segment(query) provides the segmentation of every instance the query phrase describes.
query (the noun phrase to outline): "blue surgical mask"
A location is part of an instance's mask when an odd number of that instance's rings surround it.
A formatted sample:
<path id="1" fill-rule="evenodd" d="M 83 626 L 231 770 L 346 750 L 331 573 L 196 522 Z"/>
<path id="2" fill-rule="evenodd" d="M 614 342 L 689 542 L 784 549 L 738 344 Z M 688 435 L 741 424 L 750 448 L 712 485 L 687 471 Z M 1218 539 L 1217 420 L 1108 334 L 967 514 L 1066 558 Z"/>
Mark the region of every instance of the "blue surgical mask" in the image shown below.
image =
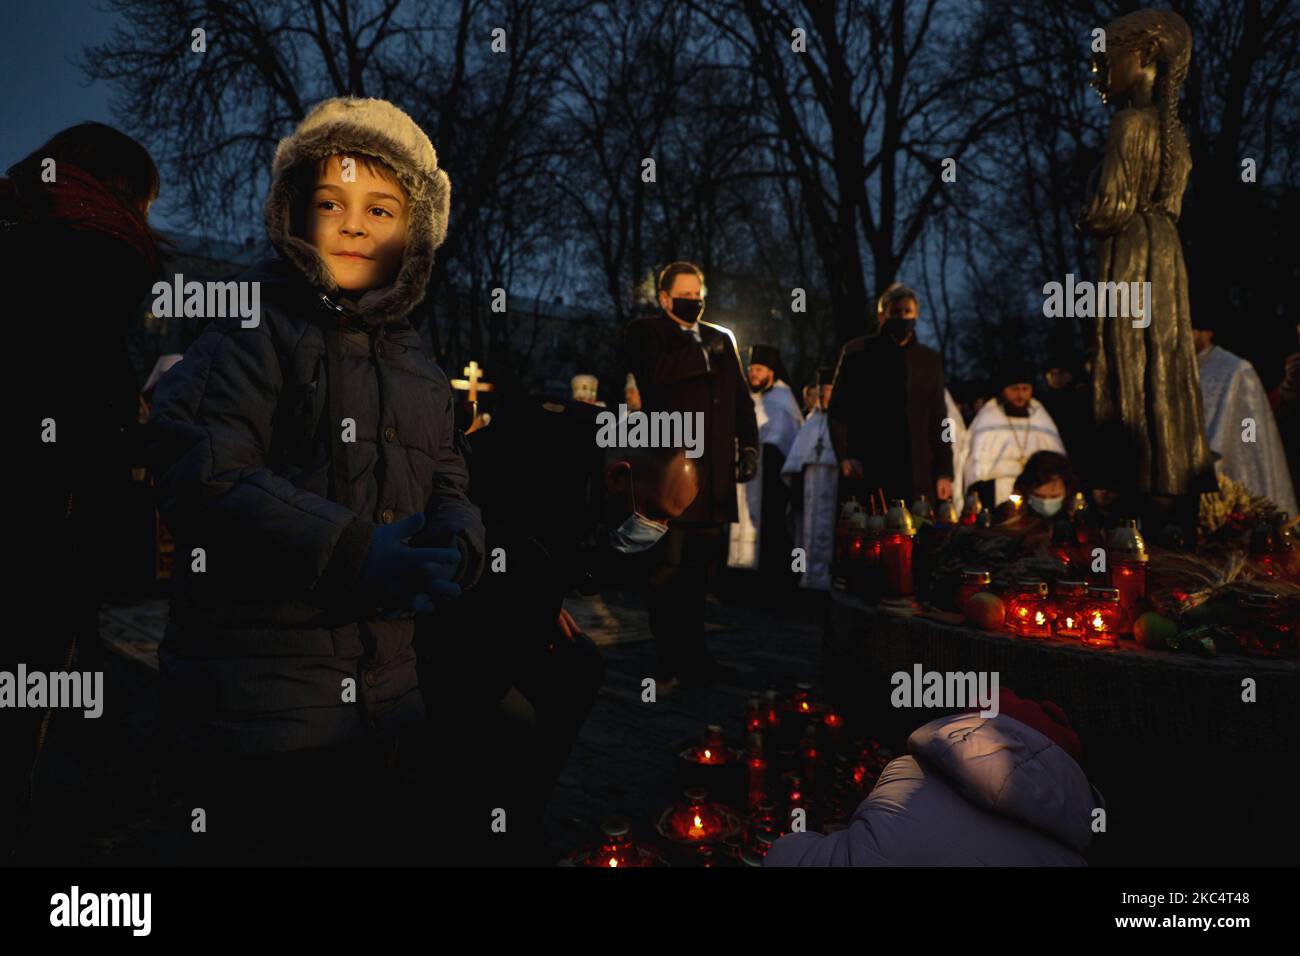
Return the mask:
<path id="1" fill-rule="evenodd" d="M 1045 517 L 1050 517 L 1056 515 L 1064 505 L 1064 496 L 1048 498 L 1030 495 L 1029 500 L 1030 508 L 1036 513 Z"/>
<path id="2" fill-rule="evenodd" d="M 668 525 L 648 518 L 636 510 L 634 486 L 632 486 L 632 512 L 619 527 L 610 531 L 610 544 L 615 550 L 630 554 L 642 552 L 654 546 L 668 531 Z"/>
<path id="3" fill-rule="evenodd" d="M 610 532 L 611 546 L 616 550 L 629 554 L 642 552 L 654 546 L 668 532 L 668 525 L 653 521 L 640 514 L 635 512 L 618 527 Z"/>

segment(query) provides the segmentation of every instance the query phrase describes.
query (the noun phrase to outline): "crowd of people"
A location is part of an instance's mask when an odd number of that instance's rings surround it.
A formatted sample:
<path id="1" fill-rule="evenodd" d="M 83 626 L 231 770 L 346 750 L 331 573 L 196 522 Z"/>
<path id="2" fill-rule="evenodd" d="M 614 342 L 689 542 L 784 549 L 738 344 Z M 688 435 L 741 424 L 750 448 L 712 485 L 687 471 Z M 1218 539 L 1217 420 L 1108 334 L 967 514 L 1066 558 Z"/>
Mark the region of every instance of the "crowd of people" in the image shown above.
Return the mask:
<path id="1" fill-rule="evenodd" d="M 1088 367 L 1065 337 L 1054 333 L 1042 374 L 1021 354 L 1008 355 L 991 377 L 991 394 L 968 393 L 960 404 L 947 388 L 941 356 L 916 340 L 921 301 L 913 290 L 896 282 L 881 294 L 870 333 L 844 344 L 835 369 L 818 368 L 815 383 L 803 387 L 803 409 L 796 402 L 778 350 L 769 344 L 749 347 L 747 369 L 758 428 L 757 476 L 739 497 L 739 516 L 730 524 L 728 566 L 759 569 L 762 596 L 789 598 L 792 546 L 802 549 L 807 566 L 797 585 L 828 590 L 830 558 L 837 505 L 851 495 L 861 502 L 898 499 L 965 502 L 974 495 L 982 508 L 996 510 L 1015 497 L 1033 513 L 1050 519 L 1077 490 L 1085 493 L 1100 516 L 1146 518 L 1123 435 L 1094 426 Z M 1279 424 L 1294 433 L 1294 403 L 1284 397 L 1294 392 L 1300 360 L 1289 359 L 1283 383 L 1269 396 L 1249 362 L 1213 344 L 1211 322 L 1203 320 L 1195 332 L 1208 437 L 1219 471 L 1293 515 L 1297 509 L 1293 481 Z M 653 395 L 653 408 L 701 407 Z M 641 408 L 634 376 L 628 375 L 629 394 Z M 1179 528 L 1184 540 L 1196 533 L 1194 528 Z"/>
<path id="2" fill-rule="evenodd" d="M 147 463 L 177 552 L 167 630 L 159 650 L 162 776 L 184 833 L 197 806 L 222 838 L 190 840 L 188 861 L 477 862 L 540 859 L 545 803 L 602 683 L 601 653 L 562 604 L 620 579 L 645 581 L 660 691 L 726 680 L 734 671 L 709 653 L 703 623 L 708 590 L 722 564 L 758 570 L 762 593 L 779 605 L 799 588 L 826 590 L 838 502 L 846 495 L 946 499 L 976 495 L 992 508 L 1018 492 L 1039 515 L 1054 515 L 1080 474 L 1091 494 L 1113 511 L 1131 494 L 1115 455 L 1094 455 L 1082 366 L 1054 354 L 1040 399 L 1032 368 L 1012 356 L 999 371 L 998 392 L 967 420 L 947 390 L 941 356 L 918 341 L 919 296 L 901 284 L 884 290 L 868 328 L 796 396 L 777 348 L 757 343 L 742 353 L 730 332 L 707 321 L 705 275 L 695 263 L 673 261 L 657 274 L 657 311 L 625 329 L 620 377 L 628 409 L 702 414 L 703 454 L 691 458 L 680 448 L 600 448 L 594 380 L 574 379 L 574 397 L 537 396 L 503 382 L 490 425 L 459 429 L 459 398 L 410 325 L 447 227 L 451 187 L 428 137 L 404 112 L 383 100 L 332 99 L 317 106 L 277 148 L 264 218 L 278 255 L 235 279 L 260 284 L 261 313 L 251 327 L 236 316 L 211 318 L 191 346 L 150 375 L 148 424 L 140 428 L 141 389 L 125 360 L 125 327 L 161 270 L 162 249 L 146 218 L 160 181 L 148 152 L 120 131 L 90 123 L 63 132 L 11 169 L 0 196 L 6 252 L 22 274 L 20 313 L 77 325 L 64 376 L 14 397 L 43 432 L 23 530 L 33 549 L 22 587 L 52 623 L 18 648 L 29 667 L 54 671 L 97 653 L 98 569 L 111 554 L 116 491 L 130 468 Z M 1222 466 L 1293 512 L 1294 495 L 1269 401 L 1252 370 L 1206 338 L 1202 354 L 1207 420 Z M 19 729 L 27 754 L 6 791 L 27 805 L 48 711 Z M 1274 403 L 1294 431 L 1300 366 L 1293 356 Z M 1256 418 L 1264 459 L 1233 445 L 1235 421 Z M 357 817 L 368 822 L 362 838 L 321 839 Z M 1016 737 L 1023 727 L 999 725 L 989 732 Z M 456 766 L 456 788 L 435 770 Z"/>

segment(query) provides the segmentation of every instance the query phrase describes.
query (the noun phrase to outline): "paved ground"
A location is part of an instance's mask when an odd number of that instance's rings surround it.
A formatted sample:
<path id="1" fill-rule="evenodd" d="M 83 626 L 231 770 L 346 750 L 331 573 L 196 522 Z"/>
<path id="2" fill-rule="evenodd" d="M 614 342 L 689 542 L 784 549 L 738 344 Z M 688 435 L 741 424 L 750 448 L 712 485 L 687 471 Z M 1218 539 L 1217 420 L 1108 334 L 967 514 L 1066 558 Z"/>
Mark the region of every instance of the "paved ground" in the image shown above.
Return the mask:
<path id="1" fill-rule="evenodd" d="M 660 810 L 677 797 L 673 746 L 716 722 L 738 743 L 746 698 L 770 686 L 788 691 L 796 681 L 819 681 L 823 608 L 813 595 L 796 609 L 759 611 L 734 600 L 724 604 L 711 597 L 707 612 L 710 645 L 716 655 L 739 668 L 738 682 L 704 689 L 676 688 L 650 705 L 641 701 L 641 680 L 653 672 L 654 655 L 642 600 L 635 595 L 614 593 L 569 602 L 566 606 L 602 649 L 607 669 L 606 681 L 552 800 L 547 832 L 554 848 L 571 847 L 595 838 L 602 819 L 624 815 L 637 835 L 648 838 Z M 102 650 L 106 684 L 104 716 L 100 720 L 64 719 L 53 721 L 40 771 L 40 799 L 19 863 L 147 865 L 167 848 L 169 837 L 152 791 L 152 747 L 156 690 L 156 646 L 167 618 L 164 601 L 107 607 L 101 615 Z"/>

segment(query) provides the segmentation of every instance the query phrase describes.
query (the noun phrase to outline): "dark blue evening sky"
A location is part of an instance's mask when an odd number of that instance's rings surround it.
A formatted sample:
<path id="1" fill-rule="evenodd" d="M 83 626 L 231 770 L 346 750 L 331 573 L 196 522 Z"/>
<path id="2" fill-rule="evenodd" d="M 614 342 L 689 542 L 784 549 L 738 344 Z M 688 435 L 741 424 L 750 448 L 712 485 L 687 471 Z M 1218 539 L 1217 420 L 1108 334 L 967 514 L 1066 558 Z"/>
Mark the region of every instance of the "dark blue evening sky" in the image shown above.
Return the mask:
<path id="1" fill-rule="evenodd" d="M 5 42 L 4 56 L 0 56 L 0 115 L 3 119 L 3 139 L 0 143 L 0 171 L 31 152 L 58 130 L 89 119 L 121 126 L 109 107 L 110 91 L 104 84 L 90 84 L 74 62 L 85 45 L 106 41 L 116 17 L 90 0 L 9 0 L 3 10 Z M 155 206 L 154 223 L 165 228 L 171 225 Z M 150 147 L 147 137 L 136 136 Z"/>

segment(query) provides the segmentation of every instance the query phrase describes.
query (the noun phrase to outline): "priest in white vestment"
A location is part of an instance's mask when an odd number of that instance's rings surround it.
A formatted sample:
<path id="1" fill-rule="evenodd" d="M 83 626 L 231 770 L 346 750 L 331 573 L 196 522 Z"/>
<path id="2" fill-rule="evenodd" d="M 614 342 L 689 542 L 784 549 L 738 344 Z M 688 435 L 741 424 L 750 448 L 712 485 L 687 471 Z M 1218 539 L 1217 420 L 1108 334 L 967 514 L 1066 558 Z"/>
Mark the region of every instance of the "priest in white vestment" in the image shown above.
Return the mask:
<path id="1" fill-rule="evenodd" d="M 749 349 L 749 379 L 758 427 L 761 450 L 758 472 L 753 480 L 737 488 L 740 520 L 731 526 L 728 565 L 732 567 L 758 568 L 784 578 L 790 574 L 789 490 L 781 478 L 782 467 L 804 420 L 796 398 L 784 378 L 784 369 L 777 351 L 773 346 L 757 345 Z"/>
<path id="2" fill-rule="evenodd" d="M 806 589 L 829 591 L 831 586 L 831 563 L 833 558 L 835 525 L 837 516 L 838 462 L 833 448 L 826 408 L 829 403 L 834 367 L 818 368 L 818 380 L 811 409 L 793 444 L 782 471 L 783 478 L 790 484 L 793 493 L 794 547 L 803 550 L 805 570 L 800 579 L 800 586 Z"/>
<path id="3" fill-rule="evenodd" d="M 996 399 L 986 403 L 972 421 L 968 435 L 968 447 L 963 479 L 965 492 L 978 491 L 986 507 L 995 507 L 1010 498 L 1016 480 L 1033 454 L 1043 450 L 1066 454 L 1054 421 L 1043 405 L 1032 398 L 1032 372 L 1027 363 L 1016 361 L 1004 365 L 999 378 L 1000 392 Z"/>
<path id="4" fill-rule="evenodd" d="M 1297 514 L 1297 504 L 1285 453 L 1271 407 L 1262 383 L 1250 362 L 1212 343 L 1214 331 L 1197 327 L 1193 332 L 1196 343 L 1207 436 L 1211 449 L 1221 457 L 1216 466 L 1223 474 L 1242 484 L 1253 494 L 1265 496 L 1280 510 L 1293 517 Z"/>

